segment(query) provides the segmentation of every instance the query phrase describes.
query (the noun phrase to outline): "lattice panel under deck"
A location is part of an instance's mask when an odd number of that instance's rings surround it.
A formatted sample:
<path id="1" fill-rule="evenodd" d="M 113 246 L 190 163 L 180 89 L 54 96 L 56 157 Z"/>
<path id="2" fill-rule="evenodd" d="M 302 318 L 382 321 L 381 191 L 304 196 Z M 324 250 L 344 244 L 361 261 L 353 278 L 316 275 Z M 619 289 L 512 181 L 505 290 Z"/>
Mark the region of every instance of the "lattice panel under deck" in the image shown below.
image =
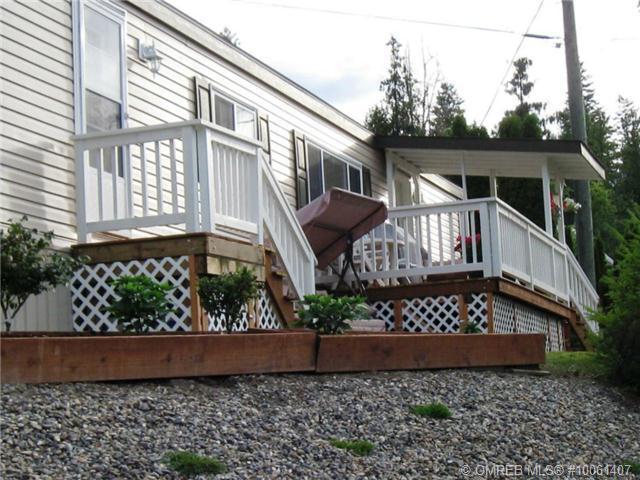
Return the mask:
<path id="1" fill-rule="evenodd" d="M 494 295 L 494 332 L 499 333 L 542 333 L 546 336 L 546 351 L 560 351 L 564 350 L 564 331 L 562 327 L 563 323 L 561 318 L 523 304 L 500 295 Z"/>
<path id="2" fill-rule="evenodd" d="M 403 329 L 410 332 L 455 333 L 459 331 L 460 325 L 460 319 L 458 301 L 458 295 L 406 299 L 404 299 L 402 307 L 403 319 Z"/>
<path id="3" fill-rule="evenodd" d="M 209 331 L 224 331 L 225 327 L 224 316 L 216 318 L 208 314 L 209 323 L 208 328 Z M 235 332 L 242 332 L 247 331 L 249 326 L 249 322 L 247 314 L 246 307 L 244 307 L 241 314 L 241 319 L 239 323 L 233 326 L 232 331 Z"/>
<path id="4" fill-rule="evenodd" d="M 74 331 L 114 332 L 118 330 L 116 322 L 112 319 L 106 309 L 116 297 L 110 282 L 121 276 L 143 274 L 152 278 L 159 282 L 167 282 L 175 288 L 168 294 L 175 310 L 155 326 L 154 331 L 187 331 L 191 329 L 191 302 L 189 284 L 188 256 L 153 258 L 143 260 L 133 260 L 125 262 L 102 263 L 86 265 L 75 274 L 71 283 L 72 309 Z"/>
<path id="5" fill-rule="evenodd" d="M 263 289 L 258 300 L 258 328 L 269 329 L 279 329 L 284 328 L 283 322 L 277 310 L 273 300 L 269 292 L 265 289 Z"/>
<path id="6" fill-rule="evenodd" d="M 391 300 L 383 300 L 379 301 L 376 301 L 370 304 L 371 315 L 373 319 L 383 320 L 385 323 L 385 329 L 389 331 L 394 330 L 395 325 L 394 312 L 394 302 Z"/>
<path id="7" fill-rule="evenodd" d="M 467 302 L 468 321 L 476 323 L 482 333 L 488 333 L 488 320 L 487 316 L 488 312 L 487 305 L 487 293 L 472 293 L 468 299 L 467 297 Z"/>

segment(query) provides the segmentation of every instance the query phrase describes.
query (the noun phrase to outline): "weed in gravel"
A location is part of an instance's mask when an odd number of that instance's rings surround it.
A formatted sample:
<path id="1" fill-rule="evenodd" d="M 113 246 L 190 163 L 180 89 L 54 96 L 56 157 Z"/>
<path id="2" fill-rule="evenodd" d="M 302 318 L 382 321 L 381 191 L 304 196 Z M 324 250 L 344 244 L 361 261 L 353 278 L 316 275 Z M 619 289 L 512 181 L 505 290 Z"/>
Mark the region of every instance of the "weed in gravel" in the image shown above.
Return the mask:
<path id="1" fill-rule="evenodd" d="M 181 475 L 188 476 L 192 476 L 206 474 L 220 474 L 226 471 L 225 465 L 216 459 L 198 455 L 190 452 L 182 451 L 177 451 L 173 452 L 169 452 L 165 454 L 164 462 L 171 468 Z"/>
<path id="2" fill-rule="evenodd" d="M 447 406 L 441 403 L 436 403 L 425 405 L 419 405 L 411 406 L 410 409 L 411 412 L 419 416 L 428 417 L 439 419 L 446 419 L 452 416 L 451 412 Z"/>
<path id="3" fill-rule="evenodd" d="M 371 454 L 374 449 L 374 445 L 370 442 L 365 440 L 345 440 L 331 439 L 330 444 L 335 447 L 346 450 L 358 456 L 367 456 Z"/>

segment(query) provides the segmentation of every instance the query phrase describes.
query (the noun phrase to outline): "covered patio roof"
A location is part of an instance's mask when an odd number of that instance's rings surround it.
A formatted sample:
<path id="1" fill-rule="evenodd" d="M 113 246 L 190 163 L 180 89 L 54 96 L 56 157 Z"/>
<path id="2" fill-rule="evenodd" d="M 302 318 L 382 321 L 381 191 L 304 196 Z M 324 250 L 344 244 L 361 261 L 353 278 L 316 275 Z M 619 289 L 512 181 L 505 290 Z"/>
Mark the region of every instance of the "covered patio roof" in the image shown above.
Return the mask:
<path id="1" fill-rule="evenodd" d="M 548 175 L 552 178 L 571 180 L 600 180 L 605 178 L 605 169 L 585 144 L 576 140 L 489 139 L 469 138 L 377 136 L 375 140 L 377 146 L 392 156 L 400 168 L 404 166 L 411 170 L 415 169 L 420 173 L 428 173 L 446 175 L 460 175 L 462 165 L 466 175 L 475 176 L 500 177 L 539 178 L 544 165 L 548 168 Z"/>

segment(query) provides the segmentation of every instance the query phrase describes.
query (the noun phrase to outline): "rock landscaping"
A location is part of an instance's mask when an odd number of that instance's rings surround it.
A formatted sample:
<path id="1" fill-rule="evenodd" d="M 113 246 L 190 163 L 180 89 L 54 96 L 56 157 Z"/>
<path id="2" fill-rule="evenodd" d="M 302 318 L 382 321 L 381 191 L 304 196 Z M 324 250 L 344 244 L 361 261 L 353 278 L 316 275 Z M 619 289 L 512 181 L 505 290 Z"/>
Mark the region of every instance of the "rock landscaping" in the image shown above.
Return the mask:
<path id="1" fill-rule="evenodd" d="M 278 478 L 349 479 L 463 478 L 461 466 L 483 464 L 618 464 L 640 458 L 640 403 L 604 385 L 585 379 L 528 376 L 498 371 L 443 370 L 370 374 L 250 376 L 145 382 L 94 383 L 2 386 L 1 461 L 2 478 L 78 479 L 125 478 L 139 479 L 180 478 L 164 460 L 168 452 L 185 451 L 219 460 L 227 470 L 216 479 Z M 331 445 L 331 439 L 366 439 L 375 446 L 369 456 L 357 456 Z M 412 415 L 411 406 L 440 402 L 449 408 L 453 417 L 444 420 Z"/>

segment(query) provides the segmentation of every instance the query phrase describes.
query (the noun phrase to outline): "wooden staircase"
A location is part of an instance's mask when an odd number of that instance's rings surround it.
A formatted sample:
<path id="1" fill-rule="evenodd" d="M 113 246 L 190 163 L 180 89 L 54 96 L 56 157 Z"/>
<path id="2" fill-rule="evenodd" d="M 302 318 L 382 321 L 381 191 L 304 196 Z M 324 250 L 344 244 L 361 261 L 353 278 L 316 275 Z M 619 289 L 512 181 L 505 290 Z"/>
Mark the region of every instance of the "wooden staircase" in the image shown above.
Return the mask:
<path id="1" fill-rule="evenodd" d="M 571 310 L 568 321 L 571 331 L 574 333 L 582 347 L 586 350 L 593 350 L 593 346 L 588 336 L 589 328 L 585 319 L 578 312 L 575 305 Z M 571 343 L 571 338 L 569 334 L 567 337 L 568 350 L 573 350 Z"/>
<path id="2" fill-rule="evenodd" d="M 279 260 L 277 252 L 271 246 L 265 246 L 265 282 L 267 289 L 271 296 L 280 315 L 287 327 L 293 327 L 297 319 L 294 302 L 299 299 L 293 290 L 286 271 Z"/>

